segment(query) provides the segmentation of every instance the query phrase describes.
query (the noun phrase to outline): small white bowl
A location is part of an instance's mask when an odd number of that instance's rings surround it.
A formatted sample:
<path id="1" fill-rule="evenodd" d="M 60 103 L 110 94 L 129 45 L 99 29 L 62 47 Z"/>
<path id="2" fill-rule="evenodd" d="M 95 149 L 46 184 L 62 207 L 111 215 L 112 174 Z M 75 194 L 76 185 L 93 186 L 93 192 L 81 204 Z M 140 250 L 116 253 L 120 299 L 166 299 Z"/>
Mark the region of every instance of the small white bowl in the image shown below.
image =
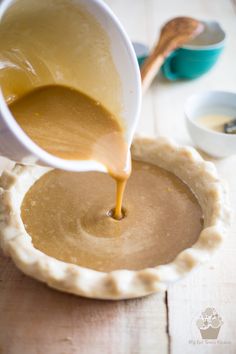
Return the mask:
<path id="1" fill-rule="evenodd" d="M 190 135 L 195 144 L 202 150 L 212 156 L 217 157 L 226 157 L 230 155 L 236 154 L 236 134 L 227 134 L 214 131 L 202 126 L 197 120 L 202 116 L 210 114 L 219 114 L 228 115 L 236 118 L 236 93 L 220 91 L 204 91 L 200 93 L 192 95 L 186 102 L 185 107 L 186 124 Z"/>

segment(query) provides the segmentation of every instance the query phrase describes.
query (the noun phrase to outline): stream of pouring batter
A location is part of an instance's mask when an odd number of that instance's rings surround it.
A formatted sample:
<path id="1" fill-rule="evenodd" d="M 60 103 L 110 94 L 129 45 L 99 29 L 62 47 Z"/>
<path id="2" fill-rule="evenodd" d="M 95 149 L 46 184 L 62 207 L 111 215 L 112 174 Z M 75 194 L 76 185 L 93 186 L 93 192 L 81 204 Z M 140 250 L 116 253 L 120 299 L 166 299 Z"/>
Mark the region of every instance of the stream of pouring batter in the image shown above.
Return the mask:
<path id="1" fill-rule="evenodd" d="M 118 220 L 122 218 L 122 203 L 126 182 L 130 175 L 131 169 L 131 164 L 129 150 L 124 138 L 124 132 L 120 123 L 113 114 L 107 110 L 98 102 L 86 95 L 74 89 L 65 86 L 57 85 L 50 85 L 37 88 L 22 96 L 9 105 L 9 107 L 16 120 L 29 137 L 42 148 L 49 153 L 64 159 L 75 160 L 94 160 L 99 162 L 105 166 L 111 177 L 115 179 L 117 188 L 115 208 L 111 207 L 113 209 L 112 216 Z"/>
<path id="2" fill-rule="evenodd" d="M 120 76 L 114 63 L 111 47 L 111 40 L 108 34 L 94 16 L 88 11 L 86 6 L 71 0 L 23 0 L 14 2 L 1 19 L 0 34 L 0 81 L 1 89 L 8 105 L 18 123 L 34 142 L 46 151 L 63 159 L 78 160 L 95 160 L 105 165 L 110 175 L 115 179 L 117 186 L 116 206 L 111 204 L 112 216 L 117 219 L 122 218 L 122 200 L 126 181 L 130 174 L 130 155 L 124 139 L 123 128 L 117 118 L 122 117 L 123 105 L 123 96 Z"/>

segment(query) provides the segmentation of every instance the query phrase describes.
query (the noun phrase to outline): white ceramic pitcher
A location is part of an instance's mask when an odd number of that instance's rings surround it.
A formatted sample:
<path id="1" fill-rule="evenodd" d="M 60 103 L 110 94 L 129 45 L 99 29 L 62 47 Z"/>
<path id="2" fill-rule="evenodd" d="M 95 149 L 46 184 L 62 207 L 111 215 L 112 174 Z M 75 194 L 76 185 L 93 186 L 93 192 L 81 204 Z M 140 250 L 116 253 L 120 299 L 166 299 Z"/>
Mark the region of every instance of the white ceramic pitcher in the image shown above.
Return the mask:
<path id="1" fill-rule="evenodd" d="M 109 39 L 110 45 L 110 53 L 113 60 L 114 66 L 120 79 L 121 87 L 121 103 L 122 111 L 119 118 L 124 121 L 126 136 L 126 140 L 129 146 L 132 141 L 139 114 L 141 98 L 141 86 L 140 75 L 135 54 L 132 45 L 119 21 L 105 3 L 100 0 L 63 0 L 90 14 L 101 27 L 104 31 Z M 4 156 L 15 161 L 30 164 L 39 164 L 72 171 L 85 171 L 94 170 L 106 172 L 106 167 L 95 161 L 72 161 L 59 158 L 48 153 L 35 144 L 24 132 L 17 123 L 8 108 L 1 84 L 0 101 L 0 155 Z M 29 2 L 34 0 L 3 0 L 0 6 L 0 33 L 2 24 L 9 18 L 9 13 L 14 10 L 15 15 L 19 8 L 19 13 L 23 13 Z M 96 78 L 96 72 L 91 89 L 101 94 L 100 101 L 106 108 L 105 95 L 101 93 L 103 88 Z M 40 0 L 37 4 L 43 4 L 56 2 L 56 0 Z M 87 95 L 93 96 L 87 88 Z M 104 80 L 109 81 L 105 74 Z M 71 69 L 67 67 L 67 72 Z M 101 60 L 98 56 L 97 61 Z M 57 48 L 60 48 L 60 42 Z M 20 5 L 24 2 L 23 6 Z M 105 68 L 102 69 L 106 72 Z"/>

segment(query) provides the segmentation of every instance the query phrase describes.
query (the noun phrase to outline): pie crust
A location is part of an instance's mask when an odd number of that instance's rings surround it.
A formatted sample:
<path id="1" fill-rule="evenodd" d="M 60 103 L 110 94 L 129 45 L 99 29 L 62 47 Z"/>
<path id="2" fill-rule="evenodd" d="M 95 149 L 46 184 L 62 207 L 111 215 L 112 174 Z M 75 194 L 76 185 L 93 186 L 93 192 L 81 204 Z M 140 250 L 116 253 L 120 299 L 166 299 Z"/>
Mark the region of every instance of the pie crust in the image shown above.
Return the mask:
<path id="1" fill-rule="evenodd" d="M 16 164 L 12 170 L 5 170 L 0 179 L 0 244 L 6 255 L 10 256 L 21 271 L 30 276 L 46 283 L 51 287 L 62 291 L 91 298 L 108 299 L 123 299 L 139 297 L 163 290 L 172 282 L 177 280 L 184 276 L 199 265 L 207 261 L 214 251 L 218 249 L 224 238 L 230 222 L 230 211 L 225 184 L 219 180 L 215 167 L 211 162 L 204 161 L 194 148 L 180 146 L 166 138 L 151 139 L 139 138 L 134 141 L 132 148 L 132 155 L 134 159 L 155 164 L 173 173 L 187 184 L 197 197 L 204 216 L 204 226 L 196 243 L 190 248 L 183 250 L 171 263 L 137 271 L 125 270 L 118 270 L 107 273 L 97 271 L 61 261 L 49 256 L 34 248 L 29 235 L 25 229 L 21 217 L 21 204 L 27 192 L 37 179 L 50 170 L 49 168 Z"/>

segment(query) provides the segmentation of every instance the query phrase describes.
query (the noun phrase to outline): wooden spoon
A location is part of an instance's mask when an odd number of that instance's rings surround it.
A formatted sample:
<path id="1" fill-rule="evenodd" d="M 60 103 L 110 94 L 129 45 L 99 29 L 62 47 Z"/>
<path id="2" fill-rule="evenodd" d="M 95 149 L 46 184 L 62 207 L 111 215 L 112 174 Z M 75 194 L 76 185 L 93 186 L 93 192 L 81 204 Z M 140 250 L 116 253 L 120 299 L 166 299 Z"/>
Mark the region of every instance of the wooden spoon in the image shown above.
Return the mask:
<path id="1" fill-rule="evenodd" d="M 170 52 L 186 43 L 201 33 L 204 29 L 203 23 L 195 19 L 188 17 L 176 17 L 168 22 L 162 27 L 160 37 L 158 42 L 153 49 L 149 57 L 145 61 L 141 68 L 141 74 L 143 90 L 145 92 L 150 85 L 160 68 L 163 63 L 165 58 L 169 55 Z"/>

